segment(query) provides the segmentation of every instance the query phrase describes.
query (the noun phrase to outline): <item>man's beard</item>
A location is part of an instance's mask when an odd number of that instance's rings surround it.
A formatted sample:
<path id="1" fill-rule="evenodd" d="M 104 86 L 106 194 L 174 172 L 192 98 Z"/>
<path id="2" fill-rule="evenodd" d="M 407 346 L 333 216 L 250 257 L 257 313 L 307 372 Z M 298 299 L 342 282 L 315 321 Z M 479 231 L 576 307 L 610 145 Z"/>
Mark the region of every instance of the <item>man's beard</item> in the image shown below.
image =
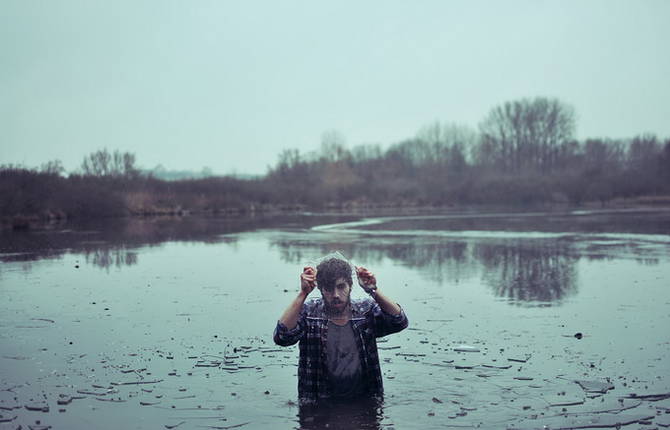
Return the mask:
<path id="1" fill-rule="evenodd" d="M 347 297 L 345 301 L 329 302 L 325 300 L 324 301 L 327 315 L 332 316 L 340 316 L 344 315 L 349 308 L 350 302 L 350 297 Z M 340 303 L 346 304 L 339 309 L 335 306 Z"/>

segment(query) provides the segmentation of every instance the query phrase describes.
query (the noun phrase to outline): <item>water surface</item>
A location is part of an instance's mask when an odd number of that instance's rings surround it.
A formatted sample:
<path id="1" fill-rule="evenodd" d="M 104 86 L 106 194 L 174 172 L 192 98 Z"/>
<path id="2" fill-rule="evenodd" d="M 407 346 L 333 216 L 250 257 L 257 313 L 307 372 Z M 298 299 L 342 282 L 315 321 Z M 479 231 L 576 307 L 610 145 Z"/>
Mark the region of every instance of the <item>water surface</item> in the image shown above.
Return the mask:
<path id="1" fill-rule="evenodd" d="M 0 258 L 0 346 L 0 414 L 14 425 L 50 425 L 57 428 L 179 428 L 347 428 L 352 421 L 365 428 L 531 428 L 583 420 L 602 424 L 661 413 L 669 400 L 635 400 L 626 396 L 670 393 L 670 291 L 670 213 L 666 211 L 628 211 L 618 212 L 516 213 L 460 213 L 405 217 L 373 217 L 322 215 L 225 220 L 200 218 L 127 220 L 81 225 L 64 225 L 41 231 L 1 233 Z M 296 405 L 297 348 L 280 348 L 272 344 L 271 333 L 277 319 L 298 291 L 298 276 L 304 264 L 336 249 L 377 273 L 380 289 L 403 306 L 410 319 L 410 329 L 379 341 L 386 393 L 383 404 L 317 411 L 300 411 Z M 602 393 L 585 390 L 576 380 L 596 381 L 614 386 Z M 458 352 L 460 345 L 474 347 L 480 352 Z"/>

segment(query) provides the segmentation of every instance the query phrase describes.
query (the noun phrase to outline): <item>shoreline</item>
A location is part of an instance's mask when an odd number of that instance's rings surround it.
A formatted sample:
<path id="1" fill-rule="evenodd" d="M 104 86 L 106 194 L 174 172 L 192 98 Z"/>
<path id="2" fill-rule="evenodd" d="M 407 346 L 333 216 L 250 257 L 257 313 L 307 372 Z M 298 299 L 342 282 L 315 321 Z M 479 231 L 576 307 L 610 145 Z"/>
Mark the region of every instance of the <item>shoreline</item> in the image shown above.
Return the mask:
<path id="1" fill-rule="evenodd" d="M 579 205 L 550 203 L 527 205 L 431 205 L 357 204 L 353 202 L 341 204 L 330 204 L 315 209 L 305 205 L 278 205 L 259 207 L 255 206 L 230 208 L 222 210 L 192 210 L 180 207 L 148 210 L 133 210 L 121 215 L 111 213 L 103 216 L 69 216 L 61 211 L 51 211 L 41 214 L 19 214 L 0 218 L 0 229 L 7 230 L 21 231 L 46 228 L 51 225 L 65 224 L 70 222 L 112 219 L 179 219 L 193 217 L 201 217 L 225 219 L 247 216 L 254 217 L 259 216 L 264 217 L 310 215 L 365 216 L 436 214 L 509 211 L 513 213 L 540 210 L 551 212 L 563 212 L 581 210 L 600 212 L 627 210 L 637 211 L 670 209 L 670 196 L 642 196 L 630 199 L 617 198 L 605 203 L 589 202 Z"/>

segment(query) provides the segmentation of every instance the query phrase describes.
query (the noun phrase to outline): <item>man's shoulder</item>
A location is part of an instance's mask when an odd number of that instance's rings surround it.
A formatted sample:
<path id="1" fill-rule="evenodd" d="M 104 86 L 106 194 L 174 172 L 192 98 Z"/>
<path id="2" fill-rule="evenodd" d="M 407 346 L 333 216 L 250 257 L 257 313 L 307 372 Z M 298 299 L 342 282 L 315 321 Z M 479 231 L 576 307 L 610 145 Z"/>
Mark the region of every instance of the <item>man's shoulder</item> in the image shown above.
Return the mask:
<path id="1" fill-rule="evenodd" d="M 302 312 L 308 317 L 321 317 L 325 315 L 325 311 L 323 299 L 319 298 L 313 298 L 306 301 L 303 305 Z"/>
<path id="2" fill-rule="evenodd" d="M 351 300 L 352 316 L 357 317 L 362 317 L 373 309 L 376 303 L 370 298 L 357 298 Z"/>

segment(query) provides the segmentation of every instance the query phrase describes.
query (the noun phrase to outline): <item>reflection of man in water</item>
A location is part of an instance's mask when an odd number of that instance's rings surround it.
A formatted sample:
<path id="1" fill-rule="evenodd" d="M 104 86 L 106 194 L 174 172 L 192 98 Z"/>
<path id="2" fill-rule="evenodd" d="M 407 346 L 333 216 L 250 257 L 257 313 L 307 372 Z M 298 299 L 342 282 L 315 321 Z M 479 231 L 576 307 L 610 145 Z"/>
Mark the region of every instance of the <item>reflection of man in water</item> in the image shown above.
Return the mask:
<path id="1" fill-rule="evenodd" d="M 402 309 L 388 298 L 377 288 L 375 276 L 365 268 L 356 268 L 359 285 L 372 297 L 361 300 L 351 300 L 352 283 L 352 266 L 346 261 L 336 258 L 331 258 L 320 263 L 316 269 L 306 266 L 301 276 L 301 289 L 297 297 L 289 306 L 279 320 L 274 333 L 274 341 L 280 346 L 288 346 L 299 342 L 300 353 L 298 375 L 298 391 L 301 404 L 313 404 L 323 400 L 337 400 L 363 398 L 381 398 L 383 391 L 382 379 L 376 343 L 376 338 L 400 331 L 407 327 L 408 321 Z M 304 302 L 316 285 L 323 297 Z"/>

